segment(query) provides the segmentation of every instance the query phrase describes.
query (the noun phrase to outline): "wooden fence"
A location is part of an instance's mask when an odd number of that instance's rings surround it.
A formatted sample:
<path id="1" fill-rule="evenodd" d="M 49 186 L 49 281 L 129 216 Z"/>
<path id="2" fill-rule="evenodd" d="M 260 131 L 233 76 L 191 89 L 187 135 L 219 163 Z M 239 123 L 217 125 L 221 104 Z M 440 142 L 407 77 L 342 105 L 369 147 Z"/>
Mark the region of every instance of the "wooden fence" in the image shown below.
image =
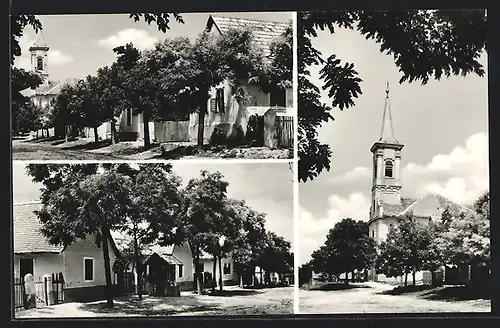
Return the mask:
<path id="1" fill-rule="evenodd" d="M 278 142 L 279 147 L 289 148 L 293 147 L 294 137 L 293 128 L 294 130 L 293 123 L 293 117 L 289 116 L 276 116 L 276 130 Z"/>
<path id="2" fill-rule="evenodd" d="M 154 122 L 154 138 L 156 142 L 182 142 L 190 140 L 189 135 L 189 121 L 164 121 L 160 122 Z"/>
<path id="3" fill-rule="evenodd" d="M 62 273 L 51 273 L 51 282 L 45 277 L 39 277 L 35 280 L 36 306 L 41 307 L 49 305 L 49 299 L 51 304 L 59 304 L 64 302 L 64 281 Z M 15 310 L 25 309 L 26 303 L 24 279 L 22 277 L 14 278 L 14 306 Z"/>

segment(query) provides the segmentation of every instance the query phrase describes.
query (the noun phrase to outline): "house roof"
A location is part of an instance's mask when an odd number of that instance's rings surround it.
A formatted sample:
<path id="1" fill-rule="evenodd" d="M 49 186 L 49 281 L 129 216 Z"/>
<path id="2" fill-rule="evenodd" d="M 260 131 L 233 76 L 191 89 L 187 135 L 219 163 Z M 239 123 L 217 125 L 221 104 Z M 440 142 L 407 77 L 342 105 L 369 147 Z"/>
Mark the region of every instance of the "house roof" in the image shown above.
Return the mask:
<path id="1" fill-rule="evenodd" d="M 63 251 L 65 247 L 62 245 L 54 245 L 50 244 L 47 238 L 42 234 L 41 229 L 43 226 L 34 211 L 39 210 L 42 208 L 41 200 L 28 202 L 18 203 L 13 203 L 13 224 L 14 254 L 39 253 L 59 253 Z M 112 237 L 111 236 L 110 243 L 116 255 L 119 256 L 120 253 Z"/>
<path id="2" fill-rule="evenodd" d="M 156 252 L 150 254 L 141 262 L 146 263 L 152 258 L 156 256 L 157 256 L 169 264 L 178 265 L 183 265 L 183 262 L 178 259 L 173 255 L 169 254 L 160 254 Z"/>
<path id="3" fill-rule="evenodd" d="M 438 194 L 429 194 L 420 198 L 401 198 L 401 205 L 382 204 L 384 213 L 384 216 L 392 216 L 396 217 L 403 216 L 411 211 L 415 217 L 440 217 L 443 211 L 448 208 L 452 215 L 456 216 L 461 212 L 471 212 L 472 210 L 465 206 L 460 205 Z"/>
<path id="4" fill-rule="evenodd" d="M 14 254 L 27 253 L 59 253 L 65 248 L 62 245 L 58 246 L 50 244 L 45 236 L 41 232 L 42 225 L 34 211 L 41 208 L 41 201 L 34 201 L 36 202 L 19 203 L 13 205 L 13 225 L 14 247 Z"/>
<path id="5" fill-rule="evenodd" d="M 270 57 L 270 45 L 273 40 L 283 34 L 289 26 L 289 23 L 268 21 L 244 19 L 240 18 L 213 16 L 211 15 L 208 20 L 207 25 L 207 30 L 209 31 L 215 26 L 222 35 L 231 28 L 237 28 L 250 29 L 253 33 L 256 43 L 263 49 L 265 58 Z"/>

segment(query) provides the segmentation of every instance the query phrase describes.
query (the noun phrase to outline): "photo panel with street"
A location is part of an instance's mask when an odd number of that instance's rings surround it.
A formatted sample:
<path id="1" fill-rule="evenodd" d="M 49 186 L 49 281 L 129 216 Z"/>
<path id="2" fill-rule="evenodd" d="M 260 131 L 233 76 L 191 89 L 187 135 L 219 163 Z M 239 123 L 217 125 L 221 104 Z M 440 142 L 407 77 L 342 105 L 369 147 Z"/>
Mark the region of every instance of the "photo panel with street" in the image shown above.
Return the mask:
<path id="1" fill-rule="evenodd" d="M 13 163 L 13 291 L 12 308 L 15 319 L 194 316 L 247 315 L 293 315 L 294 287 L 294 221 L 293 172 L 291 163 L 197 163 L 186 161 L 170 163 L 35 164 L 27 162 Z"/>
<path id="2" fill-rule="evenodd" d="M 294 122 L 296 114 L 292 84 L 293 58 L 293 28 L 291 12 L 226 12 L 220 13 L 103 14 L 13 16 L 12 43 L 12 151 L 14 160 L 157 160 L 214 158 L 225 159 L 294 159 Z"/>

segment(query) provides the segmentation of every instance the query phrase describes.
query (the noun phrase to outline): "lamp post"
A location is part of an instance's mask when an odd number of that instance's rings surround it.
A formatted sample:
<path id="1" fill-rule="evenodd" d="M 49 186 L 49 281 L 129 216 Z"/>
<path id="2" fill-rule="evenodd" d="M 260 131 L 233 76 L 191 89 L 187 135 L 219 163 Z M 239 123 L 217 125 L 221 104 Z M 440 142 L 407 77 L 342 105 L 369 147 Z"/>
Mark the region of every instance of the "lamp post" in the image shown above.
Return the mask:
<path id="1" fill-rule="evenodd" d="M 221 257 L 222 259 L 222 249 L 224 245 L 225 239 L 226 239 L 225 236 L 220 236 L 218 240 L 219 246 L 219 254 L 218 258 L 219 264 L 219 290 L 222 291 L 223 291 L 223 287 L 222 270 Z"/>

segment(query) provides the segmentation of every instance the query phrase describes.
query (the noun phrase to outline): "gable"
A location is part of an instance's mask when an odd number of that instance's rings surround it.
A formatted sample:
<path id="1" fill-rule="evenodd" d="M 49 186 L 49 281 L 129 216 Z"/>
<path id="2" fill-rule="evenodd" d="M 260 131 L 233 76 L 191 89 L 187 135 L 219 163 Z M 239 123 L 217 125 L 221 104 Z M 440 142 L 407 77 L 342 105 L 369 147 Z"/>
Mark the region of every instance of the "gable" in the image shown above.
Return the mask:
<path id="1" fill-rule="evenodd" d="M 444 210 L 449 209 L 452 215 L 457 216 L 459 213 L 472 211 L 472 210 L 464 206 L 458 204 L 440 195 L 434 194 L 430 194 L 426 196 L 419 199 L 414 202 L 400 213 L 399 216 L 403 216 L 409 212 L 413 212 L 413 215 L 417 217 L 425 217 L 440 218 Z"/>

